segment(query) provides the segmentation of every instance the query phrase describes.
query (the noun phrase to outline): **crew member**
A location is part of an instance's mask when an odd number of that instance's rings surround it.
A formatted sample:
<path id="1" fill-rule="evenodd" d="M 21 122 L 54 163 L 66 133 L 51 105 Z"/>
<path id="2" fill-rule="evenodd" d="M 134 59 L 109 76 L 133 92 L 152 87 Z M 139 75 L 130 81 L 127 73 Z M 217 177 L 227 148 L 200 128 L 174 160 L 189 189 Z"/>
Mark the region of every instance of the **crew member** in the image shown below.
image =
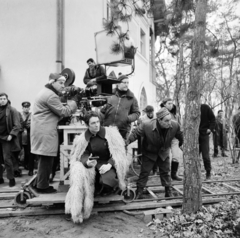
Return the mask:
<path id="1" fill-rule="evenodd" d="M 175 121 L 171 120 L 171 116 L 169 111 L 163 106 L 156 114 L 157 118 L 153 119 L 150 121 L 141 123 L 137 128 L 132 131 L 129 137 L 126 142 L 126 146 L 137 139 L 137 135 L 143 137 L 142 150 L 142 161 L 141 170 L 139 178 L 137 182 L 137 186 L 136 199 L 141 198 L 144 188 L 148 180 L 148 177 L 155 163 L 158 165 L 160 174 L 161 183 L 165 188 L 165 197 L 171 197 L 172 195 L 171 185 L 170 168 L 170 161 L 169 154 L 172 140 L 175 138 L 178 138 L 180 147 L 183 143 L 183 135 L 180 129 L 179 124 Z"/>
<path id="2" fill-rule="evenodd" d="M 61 103 L 60 98 L 58 95 L 64 88 L 64 86 L 66 79 L 65 77 L 59 74 L 55 74 L 51 73 L 49 77 L 49 82 L 45 86 L 38 94 L 35 100 L 33 108 L 31 124 L 31 152 L 37 156 L 38 160 L 38 169 L 36 181 L 36 188 L 39 193 L 52 193 L 57 191 L 51 186 L 49 186 L 49 177 L 51 172 L 54 159 L 57 155 L 58 147 L 58 136 L 57 125 L 59 120 L 63 117 L 67 117 L 76 111 L 77 107 L 76 103 L 77 99 L 73 98 L 75 101 L 72 100 L 68 101 L 67 105 L 65 106 Z"/>

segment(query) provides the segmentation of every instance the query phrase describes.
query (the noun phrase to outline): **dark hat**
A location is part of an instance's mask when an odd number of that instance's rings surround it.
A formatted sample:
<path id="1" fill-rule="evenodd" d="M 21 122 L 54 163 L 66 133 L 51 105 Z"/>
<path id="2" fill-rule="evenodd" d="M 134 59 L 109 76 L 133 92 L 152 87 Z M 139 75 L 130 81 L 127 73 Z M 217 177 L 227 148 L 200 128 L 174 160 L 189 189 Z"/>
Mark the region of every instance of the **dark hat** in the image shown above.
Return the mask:
<path id="1" fill-rule="evenodd" d="M 51 73 L 49 76 L 49 80 L 57 80 L 61 77 L 63 76 L 60 74 L 55 73 Z"/>
<path id="2" fill-rule="evenodd" d="M 31 105 L 31 103 L 27 101 L 23 102 L 22 103 L 22 107 L 30 107 Z"/>
<path id="3" fill-rule="evenodd" d="M 161 119 L 168 115 L 170 115 L 170 112 L 168 111 L 169 110 L 164 107 L 162 108 L 156 113 L 157 117 L 157 118 Z"/>
<path id="4" fill-rule="evenodd" d="M 122 74 L 118 77 L 118 81 L 120 81 L 120 82 L 125 79 L 128 79 L 128 76 Z"/>
<path id="5" fill-rule="evenodd" d="M 173 99 L 171 98 L 165 98 L 160 105 L 160 107 L 164 107 L 165 104 L 169 101 L 173 101 Z"/>
<path id="6" fill-rule="evenodd" d="M 147 105 L 143 110 L 143 112 L 149 113 L 154 111 L 154 110 L 153 106 L 149 105 Z"/>

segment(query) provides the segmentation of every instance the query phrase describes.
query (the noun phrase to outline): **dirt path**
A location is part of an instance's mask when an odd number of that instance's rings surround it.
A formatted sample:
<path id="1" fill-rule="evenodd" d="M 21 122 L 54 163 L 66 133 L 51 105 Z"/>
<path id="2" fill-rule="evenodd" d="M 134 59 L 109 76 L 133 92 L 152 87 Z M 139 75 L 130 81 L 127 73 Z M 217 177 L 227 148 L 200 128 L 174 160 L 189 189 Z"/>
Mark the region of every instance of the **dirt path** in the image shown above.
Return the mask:
<path id="1" fill-rule="evenodd" d="M 61 237 L 65 238 L 73 238 L 77 237 L 86 238 L 124 238 L 147 237 L 154 237 L 154 232 L 149 229 L 141 219 L 141 217 L 135 218 L 137 217 L 130 216 L 123 213 L 102 213 L 100 214 L 91 216 L 90 219 L 85 221 L 81 224 L 74 224 L 70 221 L 66 220 L 64 215 L 58 216 L 42 216 L 32 217 L 16 218 L 0 219 L 0 231 L 1 229 L 0 237 L 9 238 L 29 238 L 46 237 L 57 238 Z"/>

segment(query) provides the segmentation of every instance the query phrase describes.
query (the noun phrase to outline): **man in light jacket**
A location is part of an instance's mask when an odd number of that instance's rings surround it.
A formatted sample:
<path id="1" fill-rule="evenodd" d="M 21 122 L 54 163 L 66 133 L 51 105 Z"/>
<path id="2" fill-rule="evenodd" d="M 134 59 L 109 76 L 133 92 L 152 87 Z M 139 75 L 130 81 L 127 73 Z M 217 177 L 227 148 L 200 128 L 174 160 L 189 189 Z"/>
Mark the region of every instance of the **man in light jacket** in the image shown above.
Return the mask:
<path id="1" fill-rule="evenodd" d="M 58 147 L 58 136 L 57 125 L 59 120 L 63 117 L 67 117 L 76 111 L 77 105 L 75 101 L 69 101 L 65 107 L 61 102 L 58 93 L 64 89 L 64 84 L 66 80 L 64 76 L 57 74 L 50 74 L 48 83 L 45 88 L 40 91 L 35 100 L 33 108 L 31 123 L 31 152 L 38 157 L 38 169 L 36 181 L 36 188 L 39 193 L 52 193 L 57 191 L 53 187 L 49 186 L 49 178 L 52 168 L 54 157 L 58 156 L 57 155 Z"/>

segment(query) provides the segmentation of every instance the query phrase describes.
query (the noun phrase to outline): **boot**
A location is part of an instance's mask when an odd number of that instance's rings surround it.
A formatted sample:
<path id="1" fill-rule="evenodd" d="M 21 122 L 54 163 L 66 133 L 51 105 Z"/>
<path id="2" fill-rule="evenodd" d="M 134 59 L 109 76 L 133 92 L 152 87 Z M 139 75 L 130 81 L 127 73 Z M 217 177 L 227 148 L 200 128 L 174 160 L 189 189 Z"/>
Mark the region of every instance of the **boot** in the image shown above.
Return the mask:
<path id="1" fill-rule="evenodd" d="M 136 198 L 134 199 L 138 200 L 136 199 L 141 199 L 142 197 L 143 192 L 143 188 L 137 188 L 136 193 Z"/>
<path id="2" fill-rule="evenodd" d="M 224 149 L 223 151 L 222 149 L 222 157 L 228 157 L 225 153 Z"/>
<path id="3" fill-rule="evenodd" d="M 171 178 L 174 180 L 178 181 L 182 181 L 182 178 L 178 177 L 177 174 L 178 169 L 179 165 L 179 162 L 175 159 L 173 159 L 171 165 Z"/>
<path id="4" fill-rule="evenodd" d="M 206 171 L 206 180 L 210 180 L 211 178 L 211 171 L 207 170 L 209 171 Z"/>
<path id="5" fill-rule="evenodd" d="M 30 170 L 29 169 L 28 176 L 33 176 L 33 172 L 34 171 Z"/>
<path id="6" fill-rule="evenodd" d="M 14 179 L 10 179 L 9 182 L 9 187 L 14 187 L 16 183 L 15 184 L 15 179 L 13 178 Z"/>
<path id="7" fill-rule="evenodd" d="M 172 190 L 173 189 L 169 186 L 167 187 L 166 185 L 165 190 L 165 197 L 173 197 Z"/>
<path id="8" fill-rule="evenodd" d="M 2 178 L 0 178 L 0 184 L 3 184 L 4 183 L 4 179 Z"/>

